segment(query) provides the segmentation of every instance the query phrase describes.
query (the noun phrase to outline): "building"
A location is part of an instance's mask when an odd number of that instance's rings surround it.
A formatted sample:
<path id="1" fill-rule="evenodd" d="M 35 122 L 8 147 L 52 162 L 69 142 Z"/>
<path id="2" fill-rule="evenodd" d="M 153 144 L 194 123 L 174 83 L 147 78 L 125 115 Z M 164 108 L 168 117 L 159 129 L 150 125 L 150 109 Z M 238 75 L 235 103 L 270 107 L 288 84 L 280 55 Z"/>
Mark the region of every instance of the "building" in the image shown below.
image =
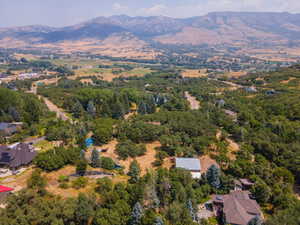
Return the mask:
<path id="1" fill-rule="evenodd" d="M 254 183 L 247 179 L 237 179 L 239 180 L 234 180 L 235 190 L 250 190 L 251 188 L 254 184 Z"/>
<path id="2" fill-rule="evenodd" d="M 33 147 L 33 146 L 23 143 L 16 143 L 16 144 L 9 146 L 0 146 L 0 167 L 6 167 L 15 170 L 20 167 L 23 166 L 30 164 L 35 157 L 37 153 Z"/>
<path id="3" fill-rule="evenodd" d="M 22 125 L 22 123 L 7 123 L 1 122 L 0 125 L 0 132 L 2 132 L 5 136 L 9 136 L 15 133 L 20 129 L 21 129 Z"/>
<path id="4" fill-rule="evenodd" d="M 2 202 L 3 204 L 9 194 L 11 194 L 11 192 L 15 189 L 4 186 L 0 185 L 0 205 Z"/>
<path id="5" fill-rule="evenodd" d="M 193 178 L 196 179 L 200 179 L 201 177 L 201 164 L 199 159 L 195 158 L 175 158 L 175 160 L 176 168 L 180 168 L 185 169 L 191 172 Z"/>
<path id="6" fill-rule="evenodd" d="M 214 195 L 212 200 L 213 204 L 213 208 L 215 215 L 221 218 L 225 221 L 225 224 L 238 225 L 248 225 L 251 219 L 255 217 L 263 218 L 263 215 L 260 209 L 260 207 L 254 199 L 250 199 L 250 191 L 232 191 L 226 195 Z"/>

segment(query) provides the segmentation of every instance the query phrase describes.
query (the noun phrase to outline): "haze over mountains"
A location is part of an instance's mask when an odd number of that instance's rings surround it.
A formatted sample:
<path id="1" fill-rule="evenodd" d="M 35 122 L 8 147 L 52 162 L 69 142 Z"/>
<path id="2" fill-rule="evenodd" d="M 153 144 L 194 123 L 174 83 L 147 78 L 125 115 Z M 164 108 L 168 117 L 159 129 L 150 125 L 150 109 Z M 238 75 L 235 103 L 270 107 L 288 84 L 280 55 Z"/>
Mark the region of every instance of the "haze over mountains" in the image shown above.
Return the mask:
<path id="1" fill-rule="evenodd" d="M 218 45 L 259 47 L 282 46 L 296 46 L 300 44 L 300 14 L 281 13 L 233 12 L 215 12 L 203 16 L 180 19 L 160 16 L 146 17 L 131 17 L 123 15 L 119 16 L 103 17 L 99 17 L 86 22 L 67 27 L 57 28 L 42 26 L 32 26 L 8 28 L 4 28 L 0 29 L 0 47 L 19 47 L 34 46 L 55 47 L 60 48 L 64 42 L 64 47 L 76 43 L 78 47 L 80 44 L 100 47 L 105 45 L 108 49 L 110 44 L 115 45 L 135 45 L 140 48 L 149 47 L 151 43 L 182 45 L 209 45 L 213 46 Z"/>

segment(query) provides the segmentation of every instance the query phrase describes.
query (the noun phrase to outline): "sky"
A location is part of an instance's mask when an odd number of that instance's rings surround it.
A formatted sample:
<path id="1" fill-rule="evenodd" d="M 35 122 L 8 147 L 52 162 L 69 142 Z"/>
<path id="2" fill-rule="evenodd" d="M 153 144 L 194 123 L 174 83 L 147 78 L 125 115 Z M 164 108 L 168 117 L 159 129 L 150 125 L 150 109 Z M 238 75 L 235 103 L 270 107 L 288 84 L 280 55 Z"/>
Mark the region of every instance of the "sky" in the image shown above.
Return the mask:
<path id="1" fill-rule="evenodd" d="M 6 27 L 30 25 L 34 25 L 38 24 L 59 27 L 78 23 L 100 16 L 118 15 L 125 14 L 131 16 L 152 16 L 161 15 L 179 18 L 204 15 L 209 12 L 222 11 L 247 11 L 282 12 L 300 13 L 300 0 L 0 0 L 0 27 Z"/>

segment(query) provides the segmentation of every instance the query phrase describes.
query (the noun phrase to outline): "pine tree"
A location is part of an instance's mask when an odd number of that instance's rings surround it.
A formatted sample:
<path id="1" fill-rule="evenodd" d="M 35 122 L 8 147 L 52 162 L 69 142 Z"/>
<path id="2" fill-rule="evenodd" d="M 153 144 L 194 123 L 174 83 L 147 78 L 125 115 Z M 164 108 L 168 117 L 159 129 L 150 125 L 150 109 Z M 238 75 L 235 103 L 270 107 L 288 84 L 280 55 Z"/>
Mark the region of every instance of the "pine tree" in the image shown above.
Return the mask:
<path id="1" fill-rule="evenodd" d="M 71 112 L 72 111 L 74 117 L 76 118 L 80 118 L 82 115 L 84 110 L 80 102 L 79 101 L 75 101 L 77 102 L 73 105 Z"/>
<path id="2" fill-rule="evenodd" d="M 212 165 L 208 170 L 206 174 L 206 177 L 209 184 L 213 187 L 217 189 L 219 189 L 221 185 L 220 178 L 220 170 L 216 165 Z"/>
<path id="3" fill-rule="evenodd" d="M 162 219 L 160 218 L 162 217 L 156 217 L 156 219 L 154 225 L 164 225 L 164 223 Z"/>
<path id="4" fill-rule="evenodd" d="M 91 100 L 88 102 L 87 111 L 92 117 L 95 117 L 96 115 L 96 108 L 93 101 Z"/>
<path id="5" fill-rule="evenodd" d="M 189 199 L 187 203 L 187 207 L 191 216 L 191 217 L 193 221 L 197 221 L 197 217 L 194 209 L 193 206 L 191 199 Z"/>
<path id="6" fill-rule="evenodd" d="M 140 203 L 138 202 L 134 205 L 133 210 L 131 216 L 130 225 L 139 225 L 141 221 L 141 219 L 143 215 L 143 209 Z"/>
<path id="7" fill-rule="evenodd" d="M 91 156 L 91 166 L 95 168 L 100 168 L 100 159 L 99 152 L 95 149 L 93 149 Z"/>
<path id="8" fill-rule="evenodd" d="M 76 169 L 76 174 L 78 174 L 80 176 L 84 176 L 87 168 L 87 162 L 84 160 L 80 160 L 77 162 Z"/>
<path id="9" fill-rule="evenodd" d="M 129 182 L 134 183 L 138 182 L 140 174 L 141 170 L 140 172 L 140 167 L 137 161 L 135 160 L 130 164 L 129 173 L 128 171 L 128 176 L 130 176 L 131 177 L 129 181 Z"/>

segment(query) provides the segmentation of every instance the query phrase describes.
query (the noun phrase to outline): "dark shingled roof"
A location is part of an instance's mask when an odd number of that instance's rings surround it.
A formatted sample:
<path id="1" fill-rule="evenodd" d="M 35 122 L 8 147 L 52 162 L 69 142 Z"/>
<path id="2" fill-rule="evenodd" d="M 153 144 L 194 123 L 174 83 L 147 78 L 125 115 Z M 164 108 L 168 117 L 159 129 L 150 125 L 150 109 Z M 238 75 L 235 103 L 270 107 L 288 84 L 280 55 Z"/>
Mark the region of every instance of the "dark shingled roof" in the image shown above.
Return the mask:
<path id="1" fill-rule="evenodd" d="M 230 194 L 226 195 L 222 195 L 220 196 L 216 195 L 213 197 L 213 201 L 219 203 L 223 203 L 223 211 L 225 215 L 226 221 L 226 222 L 230 224 L 247 225 L 252 218 L 256 216 L 260 216 L 261 214 L 260 208 L 256 201 L 249 198 L 249 196 L 250 192 L 246 191 L 232 191 Z"/>
<path id="2" fill-rule="evenodd" d="M 22 143 L 17 143 L 17 144 L 10 146 L 0 146 L 0 164 L 3 165 L 7 166 L 11 168 L 16 168 L 25 165 L 29 164 L 34 158 L 37 154 L 33 147 L 28 144 Z"/>

